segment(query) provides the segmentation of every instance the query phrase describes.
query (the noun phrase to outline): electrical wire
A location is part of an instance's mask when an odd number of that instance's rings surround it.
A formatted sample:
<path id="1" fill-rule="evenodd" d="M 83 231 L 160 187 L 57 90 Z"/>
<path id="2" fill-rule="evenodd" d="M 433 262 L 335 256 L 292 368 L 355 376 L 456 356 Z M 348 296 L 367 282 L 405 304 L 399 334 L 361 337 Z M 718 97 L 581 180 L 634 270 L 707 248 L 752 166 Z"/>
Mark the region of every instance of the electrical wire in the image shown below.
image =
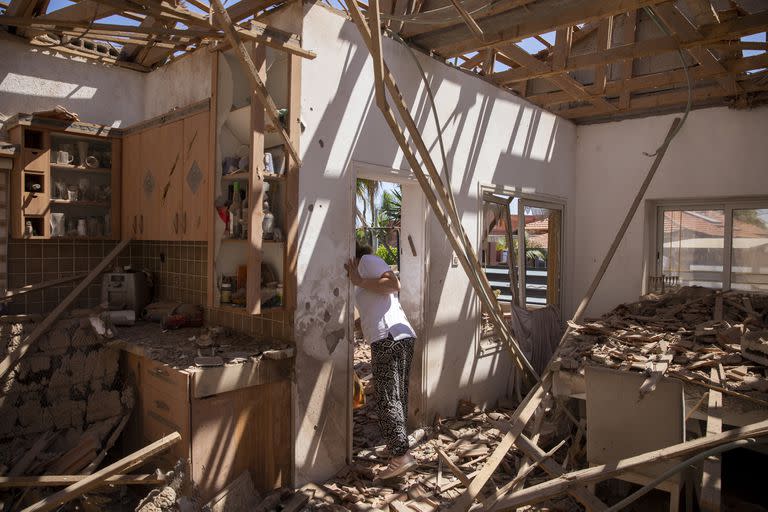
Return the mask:
<path id="1" fill-rule="evenodd" d="M 672 467 L 631 495 L 610 507 L 604 512 L 618 512 L 649 492 L 662 482 L 677 473 L 681 471 L 686 467 L 710 456 L 718 454 L 736 448 L 762 443 L 753 438 L 738 440 L 715 447 L 695 455 Z M 673 496 L 669 499 L 678 499 Z"/>
<path id="2" fill-rule="evenodd" d="M 431 16 L 434 14 L 439 14 L 444 11 L 450 11 L 455 12 L 453 5 L 449 5 L 428 11 L 421 12 L 415 15 L 408 16 L 380 13 L 381 19 L 386 20 L 412 24 L 429 25 L 438 25 L 463 21 L 462 15 L 444 16 Z M 489 9 L 499 2 L 494 0 L 467 11 L 471 15 L 477 14 Z"/>
<path id="3" fill-rule="evenodd" d="M 687 119 L 692 107 L 692 82 L 682 49 L 678 43 L 677 52 L 679 56 L 686 80 L 687 86 L 687 102 L 683 117 L 681 121 L 676 128 L 669 139 L 669 143 L 679 132 Z M 659 28 L 663 32 L 669 37 L 675 37 L 667 28 L 658 17 L 651 7 L 646 6 L 643 9 Z M 643 153 L 647 156 L 651 157 L 656 156 L 663 145 L 668 142 L 664 142 L 653 154 Z"/>
<path id="4" fill-rule="evenodd" d="M 394 39 L 401 43 L 408 51 L 418 69 L 427 94 L 434 119 L 437 133 L 441 156 L 446 177 L 446 188 L 451 192 L 451 180 L 450 167 L 448 166 L 442 131 L 434 97 L 425 72 L 414 51 L 402 38 L 399 34 L 393 33 Z M 452 191 L 449 196 L 453 200 Z"/>

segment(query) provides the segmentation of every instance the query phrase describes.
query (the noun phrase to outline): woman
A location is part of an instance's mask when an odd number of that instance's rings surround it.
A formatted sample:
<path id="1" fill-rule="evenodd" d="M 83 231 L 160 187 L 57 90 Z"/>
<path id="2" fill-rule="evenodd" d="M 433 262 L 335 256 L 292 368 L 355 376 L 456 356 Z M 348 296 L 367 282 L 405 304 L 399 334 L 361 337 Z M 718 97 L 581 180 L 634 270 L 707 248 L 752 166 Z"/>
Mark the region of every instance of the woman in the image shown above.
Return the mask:
<path id="1" fill-rule="evenodd" d="M 386 262 L 377 256 L 371 254 L 370 247 L 357 244 L 356 257 L 344 265 L 349 277 L 356 290 L 355 298 L 364 336 L 371 346 L 375 403 L 380 429 L 391 456 L 388 467 L 377 475 L 379 479 L 386 480 L 402 475 L 415 467 L 417 463 L 410 453 L 406 428 L 408 400 L 408 380 L 415 341 L 415 333 L 404 313 L 397 295 L 400 289 L 399 280 Z"/>

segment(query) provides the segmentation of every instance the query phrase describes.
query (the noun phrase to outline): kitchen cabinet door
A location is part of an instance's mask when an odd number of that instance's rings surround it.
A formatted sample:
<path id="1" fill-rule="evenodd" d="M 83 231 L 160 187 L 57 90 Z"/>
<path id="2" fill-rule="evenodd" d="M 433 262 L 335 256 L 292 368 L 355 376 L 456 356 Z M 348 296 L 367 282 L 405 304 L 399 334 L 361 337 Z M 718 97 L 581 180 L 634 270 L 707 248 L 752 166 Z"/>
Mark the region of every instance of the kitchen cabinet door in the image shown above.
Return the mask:
<path id="1" fill-rule="evenodd" d="M 208 223 L 211 216 L 210 207 L 213 201 L 209 196 L 209 185 L 212 173 L 210 155 L 209 118 L 209 112 L 205 111 L 183 119 L 183 164 L 181 168 L 182 203 L 181 226 L 182 239 L 189 241 L 206 241 L 208 234 Z"/>
<path id="2" fill-rule="evenodd" d="M 144 130 L 141 134 L 141 176 L 141 212 L 138 217 L 140 238 L 147 240 L 180 240 L 181 185 L 180 181 L 182 161 L 182 151 L 183 125 L 182 120 Z"/>
<path id="3" fill-rule="evenodd" d="M 121 218 L 123 235 L 135 239 L 141 239 L 141 234 L 139 228 L 139 216 L 141 212 L 141 191 L 142 173 L 141 156 L 142 150 L 140 132 L 124 136 L 122 150 L 122 195 Z"/>

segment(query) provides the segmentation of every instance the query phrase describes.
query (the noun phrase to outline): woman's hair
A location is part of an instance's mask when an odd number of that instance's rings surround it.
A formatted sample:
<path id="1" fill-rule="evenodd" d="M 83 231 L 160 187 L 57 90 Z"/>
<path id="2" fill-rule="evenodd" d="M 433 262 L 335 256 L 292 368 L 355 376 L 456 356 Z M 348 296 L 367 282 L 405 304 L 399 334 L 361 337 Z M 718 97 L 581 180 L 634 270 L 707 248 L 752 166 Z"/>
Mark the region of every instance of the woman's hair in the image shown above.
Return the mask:
<path id="1" fill-rule="evenodd" d="M 356 240 L 356 254 L 355 258 L 359 260 L 362 256 L 371 254 L 372 250 L 370 246 L 366 244 Z"/>

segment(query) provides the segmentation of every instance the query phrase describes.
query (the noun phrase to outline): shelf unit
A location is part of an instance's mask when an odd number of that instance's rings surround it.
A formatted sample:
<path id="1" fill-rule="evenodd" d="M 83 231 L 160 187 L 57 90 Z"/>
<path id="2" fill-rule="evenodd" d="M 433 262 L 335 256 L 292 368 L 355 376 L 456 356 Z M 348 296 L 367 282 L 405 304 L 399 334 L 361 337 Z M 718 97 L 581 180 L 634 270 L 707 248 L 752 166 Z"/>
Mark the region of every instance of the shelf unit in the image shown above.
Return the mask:
<path id="1" fill-rule="evenodd" d="M 87 123 L 70 122 L 19 114 L 9 121 L 9 134 L 12 142 L 20 145 L 21 151 L 15 161 L 11 179 L 11 234 L 12 238 L 61 239 L 120 239 L 121 132 L 109 127 Z"/>
<path id="2" fill-rule="evenodd" d="M 295 302 L 295 273 L 289 254 L 295 254 L 295 242 L 289 238 L 296 220 L 295 208 L 298 192 L 297 169 L 292 169 L 285 157 L 287 153 L 275 128 L 267 124 L 263 109 L 247 86 L 248 82 L 233 52 L 227 51 L 218 55 L 215 77 L 217 83 L 215 101 L 216 168 L 214 173 L 213 196 L 216 207 L 228 207 L 231 203 L 234 184 L 239 183 L 240 190 L 245 190 L 245 219 L 247 239 L 227 239 L 225 222 L 218 212 L 214 213 L 214 225 L 209 260 L 209 307 L 244 314 L 256 314 L 289 310 Z M 291 86 L 289 78 L 289 57 L 262 47 L 252 47 L 253 58 L 271 95 L 279 105 L 287 105 L 285 120 L 290 118 L 291 99 L 294 94 L 293 111 L 298 113 L 298 84 Z M 283 237 L 280 242 L 262 237 L 263 203 L 266 196 L 269 200 L 270 210 Z M 245 275 L 245 287 L 232 286 L 236 297 L 246 299 L 245 308 L 222 301 L 221 287 L 224 280 L 242 283 Z M 272 162 L 277 164 L 275 173 L 267 172 L 264 156 L 265 152 L 272 153 Z M 298 139 L 298 123 L 294 123 L 292 138 Z M 225 170 L 236 169 L 234 173 L 224 174 Z"/>

